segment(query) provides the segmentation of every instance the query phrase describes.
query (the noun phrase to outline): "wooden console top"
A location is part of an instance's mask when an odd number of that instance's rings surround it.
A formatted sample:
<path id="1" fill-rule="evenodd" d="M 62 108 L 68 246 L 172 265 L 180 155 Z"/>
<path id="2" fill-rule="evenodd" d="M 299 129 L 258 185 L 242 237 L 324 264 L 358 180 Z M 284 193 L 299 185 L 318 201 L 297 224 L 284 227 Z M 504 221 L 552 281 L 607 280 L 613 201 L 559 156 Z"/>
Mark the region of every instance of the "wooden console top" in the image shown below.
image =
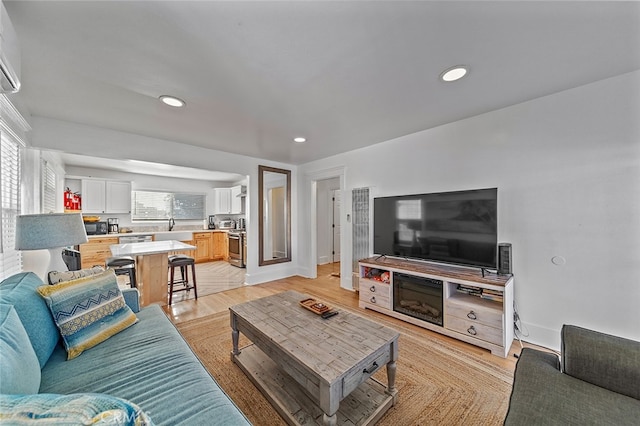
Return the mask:
<path id="1" fill-rule="evenodd" d="M 505 286 L 512 277 L 512 275 L 499 275 L 495 273 L 485 271 L 485 276 L 483 277 L 480 268 L 467 267 L 463 267 L 416 261 L 391 257 L 377 256 L 360 260 L 360 262 L 376 266 L 380 268 L 391 268 L 423 274 L 436 276 L 446 278 L 466 280 L 496 286 Z"/>

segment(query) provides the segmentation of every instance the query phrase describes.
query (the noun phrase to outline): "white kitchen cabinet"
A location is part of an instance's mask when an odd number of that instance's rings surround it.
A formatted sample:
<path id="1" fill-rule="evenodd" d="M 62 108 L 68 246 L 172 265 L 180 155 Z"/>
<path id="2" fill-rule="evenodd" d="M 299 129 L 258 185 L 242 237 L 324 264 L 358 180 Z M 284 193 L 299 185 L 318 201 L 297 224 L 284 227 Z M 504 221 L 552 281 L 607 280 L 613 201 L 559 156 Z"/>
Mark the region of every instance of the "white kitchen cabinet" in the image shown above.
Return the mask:
<path id="1" fill-rule="evenodd" d="M 214 188 L 214 214 L 243 214 L 243 200 L 240 195 L 243 191 L 243 187 L 240 185 L 229 188 Z"/>
<path id="2" fill-rule="evenodd" d="M 114 181 L 99 179 L 81 179 L 82 213 L 95 213 L 99 214 L 108 213 L 130 213 L 131 209 L 131 183 L 126 181 Z"/>
<path id="3" fill-rule="evenodd" d="M 236 186 L 231 188 L 231 194 L 230 192 L 231 201 L 230 199 L 231 207 L 231 214 L 243 214 L 242 203 L 242 199 L 241 195 L 242 191 L 242 186 Z"/>
<path id="4" fill-rule="evenodd" d="M 231 188 L 214 188 L 214 214 L 231 214 Z"/>
<path id="5" fill-rule="evenodd" d="M 125 181 L 106 181 L 106 213 L 131 213 L 131 182 Z"/>
<path id="6" fill-rule="evenodd" d="M 106 187 L 105 180 L 89 179 L 82 179 L 81 184 L 82 205 L 81 207 L 83 213 L 99 213 L 97 214 L 105 213 L 106 203 Z"/>

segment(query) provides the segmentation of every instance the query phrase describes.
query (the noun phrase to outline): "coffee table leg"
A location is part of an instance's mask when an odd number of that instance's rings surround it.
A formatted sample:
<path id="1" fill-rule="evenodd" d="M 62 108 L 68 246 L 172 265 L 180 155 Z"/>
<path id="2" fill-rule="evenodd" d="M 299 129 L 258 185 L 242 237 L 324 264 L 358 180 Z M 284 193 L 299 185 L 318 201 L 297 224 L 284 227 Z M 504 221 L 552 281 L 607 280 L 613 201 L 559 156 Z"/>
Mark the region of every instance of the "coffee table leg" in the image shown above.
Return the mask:
<path id="1" fill-rule="evenodd" d="M 233 360 L 233 355 L 238 355 L 240 352 L 238 348 L 239 342 L 239 331 L 237 327 L 237 320 L 235 314 L 232 313 L 231 316 L 232 339 L 232 358 Z"/>
<path id="2" fill-rule="evenodd" d="M 387 365 L 388 386 L 387 389 L 386 393 L 392 395 L 396 393 L 397 392 L 395 388 L 396 368 L 396 361 L 390 361 Z"/>
<path id="3" fill-rule="evenodd" d="M 397 340 L 391 344 L 390 351 L 390 360 L 387 364 L 387 376 L 388 384 L 386 392 L 387 394 L 392 396 L 392 403 L 394 406 L 397 402 L 397 391 L 395 387 L 396 371 L 396 361 L 398 357 L 398 344 Z"/>
<path id="4" fill-rule="evenodd" d="M 337 424 L 337 413 L 335 413 L 331 416 L 328 416 L 325 412 L 323 415 L 323 424 L 326 426 L 336 426 Z"/>

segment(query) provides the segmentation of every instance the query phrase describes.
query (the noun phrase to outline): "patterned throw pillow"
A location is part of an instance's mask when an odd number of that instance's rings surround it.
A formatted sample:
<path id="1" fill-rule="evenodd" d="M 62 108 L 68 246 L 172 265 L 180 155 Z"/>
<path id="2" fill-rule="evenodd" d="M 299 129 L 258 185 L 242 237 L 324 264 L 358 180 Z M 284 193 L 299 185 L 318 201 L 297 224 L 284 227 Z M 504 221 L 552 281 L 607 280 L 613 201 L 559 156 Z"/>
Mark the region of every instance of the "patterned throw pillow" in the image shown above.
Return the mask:
<path id="1" fill-rule="evenodd" d="M 102 342 L 137 322 L 137 317 L 126 304 L 117 284 L 115 273 L 110 269 L 100 274 L 52 285 L 38 286 L 38 291 L 44 298 L 53 316 L 55 322 L 62 336 L 68 356 L 68 360 L 75 358 L 85 350 Z"/>
<path id="2" fill-rule="evenodd" d="M 48 273 L 48 278 L 49 284 L 56 284 L 62 282 L 73 280 L 94 275 L 104 272 L 105 269 L 101 266 L 93 266 L 95 267 L 83 269 L 75 271 L 52 271 Z"/>
<path id="3" fill-rule="evenodd" d="M 153 424 L 150 418 L 135 404 L 123 399 L 104 394 L 89 394 L 63 395 L 51 394 L 15 395 L 0 395 L 0 423 L 20 425 L 42 425 L 46 424 L 81 425 L 112 425 L 135 426 L 152 426 Z"/>

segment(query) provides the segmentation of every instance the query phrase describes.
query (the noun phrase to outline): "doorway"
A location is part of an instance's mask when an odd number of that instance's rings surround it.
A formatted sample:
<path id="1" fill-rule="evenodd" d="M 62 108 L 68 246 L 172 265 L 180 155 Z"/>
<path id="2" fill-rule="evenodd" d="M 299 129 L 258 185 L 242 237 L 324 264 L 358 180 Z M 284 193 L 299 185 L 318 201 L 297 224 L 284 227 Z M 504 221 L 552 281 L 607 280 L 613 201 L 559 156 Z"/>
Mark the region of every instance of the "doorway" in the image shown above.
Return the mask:
<path id="1" fill-rule="evenodd" d="M 316 232 L 317 237 L 316 244 L 316 250 L 317 254 L 316 265 L 331 265 L 331 276 L 340 277 L 340 258 L 341 252 L 340 248 L 341 230 L 340 218 L 341 214 L 341 202 L 340 179 L 337 177 L 317 181 L 316 206 L 317 227 Z"/>

